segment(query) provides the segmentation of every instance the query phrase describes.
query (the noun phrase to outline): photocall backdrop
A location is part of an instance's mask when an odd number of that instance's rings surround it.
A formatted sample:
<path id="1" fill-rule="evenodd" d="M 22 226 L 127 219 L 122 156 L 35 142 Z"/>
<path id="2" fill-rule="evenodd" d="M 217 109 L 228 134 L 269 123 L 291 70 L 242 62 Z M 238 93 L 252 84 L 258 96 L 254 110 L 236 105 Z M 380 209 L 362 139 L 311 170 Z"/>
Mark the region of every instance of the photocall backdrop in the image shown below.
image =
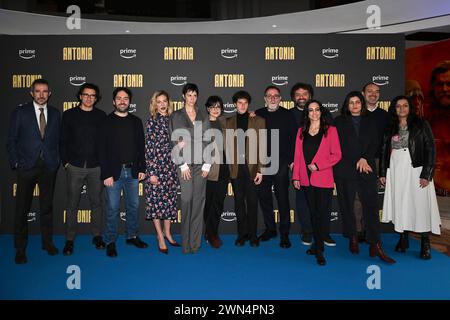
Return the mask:
<path id="1" fill-rule="evenodd" d="M 231 97 L 237 90 L 247 90 L 252 96 L 251 111 L 264 106 L 264 89 L 270 84 L 280 88 L 282 95 L 282 106 L 289 109 L 295 106 L 290 100 L 290 88 L 298 81 L 309 83 L 313 86 L 316 97 L 336 116 L 347 93 L 352 90 L 360 90 L 365 83 L 373 81 L 381 86 L 380 107 L 387 108 L 391 99 L 404 91 L 404 35 L 296 35 L 280 34 L 258 35 L 159 35 L 63 36 L 0 36 L 1 47 L 0 56 L 1 66 L 0 85 L 3 95 L 1 126 L 1 192 L 0 233 L 13 233 L 13 219 L 15 207 L 16 173 L 10 169 L 5 148 L 10 114 L 16 106 L 30 101 L 29 88 L 35 78 L 44 78 L 49 81 L 52 93 L 49 104 L 57 108 L 62 112 L 76 105 L 79 86 L 88 81 L 99 85 L 103 99 L 97 106 L 108 113 L 112 112 L 112 92 L 115 87 L 124 86 L 131 88 L 133 95 L 130 111 L 144 121 L 148 118 L 150 97 L 155 90 L 162 89 L 169 93 L 176 109 L 182 108 L 181 88 L 187 82 L 197 83 L 199 90 L 198 106 L 204 111 L 204 103 L 209 95 L 218 95 L 223 98 L 227 117 L 235 113 Z M 64 171 L 61 167 L 58 173 L 54 201 L 54 229 L 56 234 L 64 234 L 66 194 L 66 179 Z M 231 185 L 227 193 L 220 229 L 221 233 L 235 233 L 237 229 Z M 83 190 L 78 214 L 79 230 L 82 234 L 89 232 L 90 210 L 85 188 Z M 39 198 L 35 197 L 28 217 L 30 233 L 39 233 Z M 140 233 L 154 233 L 153 225 L 144 219 L 144 188 L 140 183 Z M 332 232 L 340 232 L 341 225 L 336 196 L 334 192 L 331 220 Z M 290 192 L 292 232 L 299 232 L 295 208 L 295 193 L 292 186 Z M 126 214 L 122 203 L 120 230 L 124 231 Z M 179 233 L 181 213 L 174 226 L 174 231 Z M 260 232 L 264 227 L 261 211 L 258 224 Z M 274 215 L 278 221 L 276 202 L 274 197 Z M 380 190 L 380 209 L 382 206 L 382 190 Z M 384 226 L 385 230 L 390 230 L 390 226 Z M 35 196 L 40 193 L 36 187 Z"/>

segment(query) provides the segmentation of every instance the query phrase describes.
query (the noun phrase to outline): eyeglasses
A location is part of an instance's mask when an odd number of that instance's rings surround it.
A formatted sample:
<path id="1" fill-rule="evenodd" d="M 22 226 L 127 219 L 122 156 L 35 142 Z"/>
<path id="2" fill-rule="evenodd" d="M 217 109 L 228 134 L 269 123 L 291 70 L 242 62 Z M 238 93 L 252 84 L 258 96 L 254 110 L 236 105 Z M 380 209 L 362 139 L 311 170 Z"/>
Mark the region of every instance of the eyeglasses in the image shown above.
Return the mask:
<path id="1" fill-rule="evenodd" d="M 266 95 L 265 97 L 269 99 L 279 99 L 281 96 L 277 94 L 278 95 Z"/>
<path id="2" fill-rule="evenodd" d="M 212 109 L 220 109 L 222 108 L 218 105 L 212 105 L 214 106 L 210 106 L 207 108 Z"/>
<path id="3" fill-rule="evenodd" d="M 92 94 L 82 93 L 81 96 L 85 98 L 89 98 L 94 99 L 96 98 L 96 94 Z"/>

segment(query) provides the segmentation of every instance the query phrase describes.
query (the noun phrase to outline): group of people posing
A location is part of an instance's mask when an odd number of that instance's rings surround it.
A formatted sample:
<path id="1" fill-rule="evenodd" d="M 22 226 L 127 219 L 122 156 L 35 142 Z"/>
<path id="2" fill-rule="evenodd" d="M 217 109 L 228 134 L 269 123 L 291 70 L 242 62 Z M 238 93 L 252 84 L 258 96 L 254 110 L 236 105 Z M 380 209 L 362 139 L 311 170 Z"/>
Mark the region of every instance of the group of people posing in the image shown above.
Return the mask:
<path id="1" fill-rule="evenodd" d="M 244 246 L 247 242 L 254 247 L 279 235 L 281 248 L 292 247 L 289 237 L 290 223 L 289 187 L 292 183 L 296 191 L 296 210 L 302 230 L 301 242 L 309 247 L 307 254 L 315 256 L 318 265 L 325 265 L 324 248 L 337 245 L 330 235 L 332 189 L 336 186 L 344 237 L 349 238 L 349 251 L 358 255 L 361 240 L 369 243 L 369 255 L 390 263 L 396 262 L 383 251 L 380 233 L 380 222 L 392 222 L 401 236 L 394 250 L 404 253 L 408 248 L 408 231 L 421 233 L 421 259 L 431 259 L 429 233 L 440 234 L 440 221 L 433 181 L 436 154 L 433 136 L 429 124 L 418 116 L 409 97 L 399 96 L 393 99 L 387 112 L 377 106 L 381 91 L 376 83 L 368 83 L 361 90 L 347 93 L 339 115 L 334 119 L 321 102 L 313 98 L 313 89 L 309 84 L 297 83 L 291 88 L 291 98 L 296 106 L 290 110 L 280 107 L 281 93 L 277 86 L 268 86 L 264 92 L 265 107 L 249 112 L 252 99 L 247 91 L 238 91 L 232 97 L 237 112 L 228 118 L 223 116 L 224 105 L 220 96 L 207 97 L 204 109 L 198 106 L 199 88 L 190 82 L 181 90 L 185 107 L 174 112 L 169 93 L 157 90 L 151 97 L 148 118 L 145 123 L 129 112 L 132 95 L 131 89 L 120 87 L 113 91 L 112 100 L 114 111 L 108 115 L 95 106 L 101 99 L 99 87 L 89 82 L 81 86 L 77 94 L 78 106 L 64 112 L 61 119 L 59 110 L 47 104 L 51 93 L 48 82 L 38 78 L 31 87 L 32 102 L 16 108 L 11 116 L 7 146 L 11 167 L 17 171 L 17 202 L 15 216 L 15 263 L 27 263 L 26 251 L 28 234 L 27 217 L 30 210 L 35 185 L 39 184 L 40 220 L 43 248 L 50 256 L 59 253 L 53 242 L 53 196 L 57 170 L 60 164 L 64 167 L 67 179 L 66 239 L 63 255 L 73 255 L 77 229 L 77 216 L 82 188 L 86 184 L 91 213 L 92 243 L 98 249 L 105 249 L 108 257 L 117 257 L 118 220 L 122 192 L 125 201 L 126 243 L 139 248 L 148 248 L 138 233 L 139 181 L 144 181 L 146 219 L 153 222 L 156 231 L 158 251 L 168 255 L 168 245 L 181 248 L 184 253 L 197 253 L 203 238 L 214 248 L 220 248 L 219 224 L 229 181 L 233 188 L 237 228 L 236 246 Z M 181 244 L 174 239 L 171 232 L 171 222 L 178 219 L 178 191 L 181 191 Z M 378 209 L 378 183 L 386 187 L 381 218 Z M 257 235 L 258 204 L 262 210 L 265 228 L 264 233 Z M 272 188 L 278 205 L 279 229 L 275 222 Z M 356 195 L 362 206 L 362 212 L 354 207 Z M 103 218 L 103 192 L 105 196 L 106 219 Z M 359 233 L 356 224 L 362 221 L 362 227 Z"/>

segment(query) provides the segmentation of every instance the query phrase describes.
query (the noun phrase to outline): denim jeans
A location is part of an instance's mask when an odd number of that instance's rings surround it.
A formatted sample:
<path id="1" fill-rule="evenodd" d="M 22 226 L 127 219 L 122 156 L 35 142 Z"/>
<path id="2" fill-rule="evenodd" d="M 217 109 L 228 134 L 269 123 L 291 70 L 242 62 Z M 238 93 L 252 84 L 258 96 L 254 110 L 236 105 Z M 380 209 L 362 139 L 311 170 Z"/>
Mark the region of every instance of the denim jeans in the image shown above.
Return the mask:
<path id="1" fill-rule="evenodd" d="M 120 201 L 121 191 L 123 188 L 125 200 L 126 220 L 126 238 L 129 239 L 136 237 L 138 233 L 138 210 L 139 206 L 138 189 L 138 179 L 133 179 L 131 172 L 131 168 L 123 168 L 119 179 L 115 181 L 112 187 L 105 187 L 106 197 L 106 226 L 104 238 L 106 244 L 108 244 L 116 241 L 118 220 L 120 208 Z"/>

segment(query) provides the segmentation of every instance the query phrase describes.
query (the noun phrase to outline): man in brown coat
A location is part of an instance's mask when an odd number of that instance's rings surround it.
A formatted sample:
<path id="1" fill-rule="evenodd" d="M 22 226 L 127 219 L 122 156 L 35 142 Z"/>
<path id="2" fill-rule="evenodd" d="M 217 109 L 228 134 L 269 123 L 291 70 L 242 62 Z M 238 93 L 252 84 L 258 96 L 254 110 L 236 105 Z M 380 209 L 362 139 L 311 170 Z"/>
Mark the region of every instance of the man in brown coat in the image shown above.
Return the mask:
<path id="1" fill-rule="evenodd" d="M 263 158 L 265 154 L 265 132 L 261 131 L 265 126 L 265 120 L 259 116 L 249 117 L 248 109 L 251 102 L 251 97 L 247 91 L 238 91 L 233 96 L 233 103 L 235 104 L 237 112 L 235 116 L 231 117 L 226 120 L 226 131 L 225 138 L 227 163 L 230 163 L 230 176 L 233 187 L 238 230 L 238 237 L 234 244 L 237 246 L 243 246 L 248 239 L 252 247 L 257 247 L 259 243 L 257 236 L 257 225 L 258 203 L 256 188 L 262 181 L 263 177 L 261 171 L 264 162 Z"/>

